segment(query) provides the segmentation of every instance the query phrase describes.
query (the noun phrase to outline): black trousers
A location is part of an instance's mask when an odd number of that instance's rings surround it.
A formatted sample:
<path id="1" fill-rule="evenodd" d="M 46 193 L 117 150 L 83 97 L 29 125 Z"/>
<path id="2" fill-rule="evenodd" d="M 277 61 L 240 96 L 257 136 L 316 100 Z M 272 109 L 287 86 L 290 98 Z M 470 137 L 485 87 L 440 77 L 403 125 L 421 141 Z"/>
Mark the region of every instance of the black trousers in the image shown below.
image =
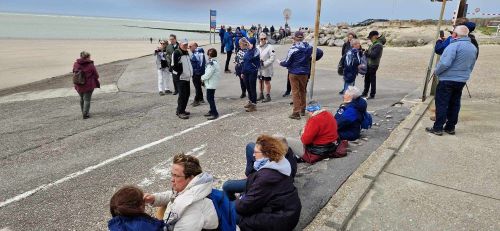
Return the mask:
<path id="1" fill-rule="evenodd" d="M 193 83 L 195 90 L 195 94 L 194 101 L 203 101 L 203 96 L 202 85 L 201 76 L 199 75 L 193 75 L 192 80 L 193 78 Z"/>
<path id="2" fill-rule="evenodd" d="M 226 51 L 227 53 L 227 57 L 225 65 L 225 71 L 228 71 L 229 69 L 229 64 L 231 60 L 232 52 L 233 51 Z"/>
<path id="3" fill-rule="evenodd" d="M 190 94 L 190 81 L 180 80 L 177 82 L 178 92 L 179 92 L 178 97 L 178 104 L 176 112 L 176 114 L 181 114 L 186 112 L 185 110 L 187 106 Z"/>
<path id="4" fill-rule="evenodd" d="M 285 94 L 288 95 L 290 95 L 291 90 L 291 86 L 289 76 L 289 75 L 288 73 L 287 79 L 287 83 L 286 90 Z"/>
<path id="5" fill-rule="evenodd" d="M 172 74 L 172 78 L 174 87 L 174 92 L 178 92 L 178 88 L 177 84 L 179 81 L 179 77 L 180 79 L 179 75 Z"/>
<path id="6" fill-rule="evenodd" d="M 374 97 L 376 93 L 376 73 L 378 69 L 379 66 L 378 65 L 376 66 L 368 66 L 367 68 L 367 72 L 364 79 L 364 86 L 363 95 L 367 96 L 368 94 L 369 89 L 370 91 L 370 96 Z M 370 88 L 371 85 L 371 90 Z"/>

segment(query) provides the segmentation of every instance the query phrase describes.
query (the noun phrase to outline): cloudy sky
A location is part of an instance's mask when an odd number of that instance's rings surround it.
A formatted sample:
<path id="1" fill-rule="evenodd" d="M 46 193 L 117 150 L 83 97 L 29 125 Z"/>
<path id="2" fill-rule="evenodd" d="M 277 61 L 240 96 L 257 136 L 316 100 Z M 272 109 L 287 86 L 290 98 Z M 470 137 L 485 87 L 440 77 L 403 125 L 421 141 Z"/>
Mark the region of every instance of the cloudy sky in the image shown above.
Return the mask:
<path id="1" fill-rule="evenodd" d="M 45 14 L 78 15 L 127 18 L 151 19 L 158 20 L 208 23 L 209 18 L 208 13 L 210 8 L 218 10 L 217 24 L 255 24 L 260 23 L 264 25 L 278 24 L 283 23 L 282 10 L 289 7 L 292 11 L 292 17 L 290 22 L 291 26 L 308 26 L 314 24 L 316 0 L 256 0 L 250 1 L 244 0 L 180 0 L 174 1 L 166 0 L 25 0 L 0 0 L 0 12 L 38 13 Z M 440 9 L 440 3 L 426 0 L 323 0 L 322 7 L 321 23 L 331 23 L 343 22 L 354 23 L 369 18 L 402 19 L 437 19 Z M 478 8 L 485 13 L 500 13 L 500 0 L 469 0 L 469 13 Z M 446 18 L 450 19 L 459 0 L 455 0 L 447 3 Z"/>

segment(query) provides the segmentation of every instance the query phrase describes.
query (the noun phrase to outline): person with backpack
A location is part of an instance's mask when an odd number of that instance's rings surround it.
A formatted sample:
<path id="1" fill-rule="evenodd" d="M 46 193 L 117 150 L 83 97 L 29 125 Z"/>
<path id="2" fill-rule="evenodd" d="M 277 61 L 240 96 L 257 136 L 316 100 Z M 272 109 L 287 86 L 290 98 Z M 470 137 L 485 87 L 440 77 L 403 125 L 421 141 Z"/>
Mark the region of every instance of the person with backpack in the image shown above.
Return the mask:
<path id="1" fill-rule="evenodd" d="M 108 221 L 108 231 L 142 231 L 146 230 L 151 231 L 163 231 L 165 226 L 165 222 L 152 217 L 145 212 L 144 194 L 142 190 L 134 186 L 124 186 L 113 195 L 110 201 L 110 212 L 113 218 Z"/>
<path id="2" fill-rule="evenodd" d="M 205 70 L 206 62 L 205 54 L 203 48 L 199 47 L 196 42 L 191 42 L 188 47 L 192 53 L 190 59 L 193 70 L 193 74 L 192 78 L 195 89 L 195 95 L 193 103 L 191 105 L 194 107 L 198 106 L 202 103 L 204 103 L 203 97 L 202 84 L 201 76 L 205 74 Z"/>
<path id="3" fill-rule="evenodd" d="M 92 94 L 95 88 L 100 88 L 99 75 L 94 65 L 94 62 L 90 58 L 91 54 L 83 50 L 80 54 L 80 58 L 75 61 L 73 65 L 73 77 L 74 87 L 80 97 L 80 105 L 82 114 L 84 119 L 91 118 L 89 113 L 90 107 Z"/>
<path id="4" fill-rule="evenodd" d="M 383 47 L 385 42 L 385 38 L 380 40 L 378 31 L 371 31 L 369 34 L 368 39 L 370 39 L 372 43 L 366 51 L 365 55 L 367 59 L 367 72 L 365 76 L 364 83 L 364 88 L 362 96 L 367 97 L 370 90 L 370 94 L 369 99 L 374 99 L 376 92 L 376 73 L 379 67 L 383 51 Z"/>
<path id="5" fill-rule="evenodd" d="M 205 116 L 209 120 L 213 120 L 218 118 L 219 116 L 215 103 L 214 95 L 220 78 L 220 68 L 217 59 L 217 53 L 216 49 L 212 48 L 208 50 L 209 61 L 207 65 L 206 64 L 206 69 L 204 75 L 200 77 L 206 89 L 207 100 L 210 106 L 210 110 Z"/>
<path id="6" fill-rule="evenodd" d="M 213 178 L 210 174 L 203 172 L 199 160 L 195 157 L 190 155 L 180 154 L 174 155 L 171 171 L 171 177 L 172 189 L 165 192 L 152 194 L 146 193 L 144 196 L 144 202 L 150 204 L 155 207 L 160 207 L 164 209 L 163 219 L 166 225 L 166 230 L 173 231 L 200 231 L 204 229 L 215 229 L 219 227 L 219 218 L 213 202 L 208 196 L 212 194 Z"/>
<path id="7" fill-rule="evenodd" d="M 343 103 L 339 107 L 335 115 L 335 118 L 337 122 L 337 130 L 339 137 L 339 139 L 344 140 L 353 141 L 359 139 L 363 121 L 366 119 L 370 119 L 371 117 L 370 114 L 366 115 L 367 111 L 367 103 L 365 99 L 361 97 L 361 90 L 354 86 L 349 86 L 346 90 L 343 97 Z M 369 116 L 370 118 L 366 118 Z"/>
<path id="8" fill-rule="evenodd" d="M 239 217 L 238 226 L 242 231 L 251 230 L 268 231 L 286 231 L 293 230 L 299 221 L 301 209 L 301 204 L 298 192 L 293 183 L 293 179 L 290 175 L 292 170 L 290 164 L 285 157 L 286 149 L 282 142 L 272 136 L 264 135 L 260 135 L 257 139 L 253 152 L 254 159 L 253 168 L 255 171 L 248 176 L 245 192 L 234 202 L 236 211 Z"/>
<path id="9" fill-rule="evenodd" d="M 361 50 L 361 45 L 359 39 L 352 39 L 350 43 L 351 43 L 352 49 L 348 50 L 341 60 L 343 69 L 343 76 L 344 84 L 343 89 L 338 93 L 343 95 L 346 89 L 347 91 L 348 86 L 354 86 L 355 82 L 360 66 L 365 59 Z M 367 64 L 362 64 L 365 65 Z"/>
<path id="10" fill-rule="evenodd" d="M 189 119 L 190 113 L 185 110 L 187 106 L 189 100 L 190 92 L 190 80 L 193 74 L 193 68 L 189 57 L 188 48 L 188 41 L 184 40 L 179 47 L 180 49 L 175 50 L 172 56 L 172 62 L 171 67 L 172 73 L 174 77 L 177 81 L 176 85 L 179 92 L 176 114 L 179 118 L 184 119 Z"/>
<path id="11" fill-rule="evenodd" d="M 256 106 L 257 102 L 257 98 L 256 87 L 258 71 L 261 64 L 259 51 L 256 46 L 256 39 L 252 37 L 252 38 L 248 39 L 249 43 L 250 43 L 248 51 L 245 54 L 243 58 L 242 69 L 242 77 L 244 78 L 249 100 L 248 104 L 243 107 L 246 108 L 246 112 L 253 112 L 257 110 Z"/>

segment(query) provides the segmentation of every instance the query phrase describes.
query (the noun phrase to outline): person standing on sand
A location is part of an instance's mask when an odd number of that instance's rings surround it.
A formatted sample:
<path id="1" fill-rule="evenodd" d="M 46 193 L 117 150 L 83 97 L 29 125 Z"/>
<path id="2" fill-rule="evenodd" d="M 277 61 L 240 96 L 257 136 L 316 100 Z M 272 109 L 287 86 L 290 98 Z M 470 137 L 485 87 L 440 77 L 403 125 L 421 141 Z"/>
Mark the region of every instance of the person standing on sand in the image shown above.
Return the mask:
<path id="1" fill-rule="evenodd" d="M 169 37 L 169 44 L 166 49 L 166 59 L 169 66 L 170 73 L 168 73 L 172 76 L 174 88 L 174 92 L 173 95 L 177 95 L 178 93 L 178 88 L 176 83 L 178 80 L 172 73 L 171 67 L 172 61 L 172 56 L 175 50 L 179 49 L 179 44 L 177 41 L 176 36 L 175 34 L 171 34 Z"/>
<path id="2" fill-rule="evenodd" d="M 191 57 L 191 62 L 193 69 L 193 84 L 195 88 L 196 92 L 194 100 L 192 104 L 190 104 L 194 107 L 198 106 L 202 103 L 204 103 L 203 97 L 201 76 L 205 74 L 205 69 L 206 61 L 205 54 L 203 48 L 199 47 L 197 43 L 195 42 L 191 42 L 188 46 L 192 54 Z"/>
<path id="3" fill-rule="evenodd" d="M 229 69 L 229 63 L 231 59 L 232 54 L 234 49 L 234 36 L 232 32 L 232 28 L 228 26 L 227 31 L 224 36 L 225 52 L 226 50 L 227 55 L 224 72 L 227 73 L 231 73 L 231 71 Z"/>
<path id="4" fill-rule="evenodd" d="M 99 75 L 94 65 L 94 62 L 90 58 L 90 53 L 84 51 L 80 52 L 80 58 L 76 60 L 73 66 L 73 73 L 78 73 L 76 72 L 81 71 L 85 77 L 85 83 L 82 85 L 75 84 L 74 87 L 78 93 L 80 97 L 80 101 L 81 111 L 84 119 L 90 118 L 89 112 L 90 108 L 91 99 L 94 88 L 100 88 L 100 84 L 98 79 Z"/>
<path id="5" fill-rule="evenodd" d="M 221 54 L 225 54 L 224 49 L 224 37 L 226 32 L 225 27 L 223 24 L 219 30 L 219 34 L 221 43 Z"/>
<path id="6" fill-rule="evenodd" d="M 261 63 L 259 70 L 259 84 L 260 96 L 257 100 L 262 100 L 263 103 L 271 101 L 270 93 L 271 89 L 271 79 L 273 75 L 273 66 L 275 59 L 275 51 L 272 45 L 268 41 L 268 37 L 264 31 L 259 37 L 260 42 L 257 48 L 259 50 Z M 266 94 L 264 97 L 264 86 Z"/>
<path id="7" fill-rule="evenodd" d="M 166 94 L 171 94 L 171 92 L 169 86 L 170 78 L 171 76 L 168 70 L 168 66 L 166 47 L 167 42 L 165 41 L 161 41 L 160 43 L 160 47 L 157 48 L 154 53 L 156 57 L 156 62 L 158 77 L 158 85 L 159 95 L 162 96 Z"/>
<path id="8" fill-rule="evenodd" d="M 242 69 L 242 77 L 244 78 L 246 87 L 248 92 L 248 96 L 249 102 L 248 104 L 244 106 L 246 108 L 246 112 L 253 112 L 257 110 L 256 105 L 257 101 L 256 88 L 257 77 L 259 68 L 261 63 L 260 60 L 260 56 L 259 51 L 256 44 L 256 39 L 252 37 L 252 38 L 248 39 L 249 43 L 250 43 L 248 51 L 245 54 L 243 58 Z"/>
<path id="9" fill-rule="evenodd" d="M 215 103 L 214 95 L 220 78 L 220 67 L 217 60 L 217 53 L 216 49 L 212 48 L 207 51 L 207 53 L 209 58 L 209 62 L 206 66 L 205 74 L 201 78 L 203 82 L 206 89 L 207 100 L 210 106 L 210 109 L 208 113 L 204 115 L 209 120 L 213 120 L 218 118 L 219 116 Z"/>
<path id="10" fill-rule="evenodd" d="M 190 112 L 185 111 L 189 100 L 190 92 L 190 80 L 193 74 L 193 69 L 192 65 L 190 61 L 188 49 L 188 42 L 189 41 L 185 40 L 179 45 L 179 49 L 175 50 L 172 56 L 172 71 L 174 78 L 178 79 L 177 85 L 179 93 L 178 100 L 178 104 L 176 114 L 179 118 L 184 119 L 189 119 Z"/>
<path id="11" fill-rule="evenodd" d="M 379 67 L 379 66 L 383 51 L 383 45 L 381 41 L 379 41 L 379 31 L 371 31 L 369 34 L 368 39 L 370 39 L 372 43 L 369 47 L 365 54 L 368 62 L 367 71 L 364 81 L 364 90 L 362 96 L 367 98 L 368 94 L 369 89 L 370 91 L 370 97 L 367 99 L 374 99 L 376 92 L 376 73 Z M 371 90 L 370 88 L 371 85 Z"/>

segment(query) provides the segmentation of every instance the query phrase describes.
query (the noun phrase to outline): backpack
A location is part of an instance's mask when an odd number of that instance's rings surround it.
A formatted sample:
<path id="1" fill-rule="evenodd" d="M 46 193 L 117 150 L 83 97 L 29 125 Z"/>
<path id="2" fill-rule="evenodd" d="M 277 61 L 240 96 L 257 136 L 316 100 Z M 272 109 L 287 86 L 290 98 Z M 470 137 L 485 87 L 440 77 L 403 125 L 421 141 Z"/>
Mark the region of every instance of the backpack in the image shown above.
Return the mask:
<path id="1" fill-rule="evenodd" d="M 339 63 L 337 69 L 337 73 L 338 75 L 343 76 L 344 69 L 344 65 L 345 55 L 343 55 L 339 61 Z"/>
<path id="2" fill-rule="evenodd" d="M 363 117 L 363 119 L 361 123 L 361 128 L 364 129 L 368 129 L 372 127 L 372 118 L 371 114 L 366 111 L 365 110 Z"/>
<path id="3" fill-rule="evenodd" d="M 368 64 L 366 56 L 364 54 L 359 57 L 360 65 L 358 67 L 358 74 L 362 75 L 366 75 L 367 71 L 367 68 Z"/>
<path id="4" fill-rule="evenodd" d="M 217 213 L 219 224 L 218 228 L 215 230 L 224 231 L 232 231 L 236 230 L 236 213 L 234 205 L 230 201 L 226 194 L 222 190 L 212 189 L 212 192 L 207 196 L 213 203 L 215 209 Z"/>
<path id="5" fill-rule="evenodd" d="M 76 70 L 73 72 L 73 76 L 72 79 L 74 84 L 79 85 L 85 85 L 86 81 L 86 77 L 84 72 L 81 70 Z"/>

